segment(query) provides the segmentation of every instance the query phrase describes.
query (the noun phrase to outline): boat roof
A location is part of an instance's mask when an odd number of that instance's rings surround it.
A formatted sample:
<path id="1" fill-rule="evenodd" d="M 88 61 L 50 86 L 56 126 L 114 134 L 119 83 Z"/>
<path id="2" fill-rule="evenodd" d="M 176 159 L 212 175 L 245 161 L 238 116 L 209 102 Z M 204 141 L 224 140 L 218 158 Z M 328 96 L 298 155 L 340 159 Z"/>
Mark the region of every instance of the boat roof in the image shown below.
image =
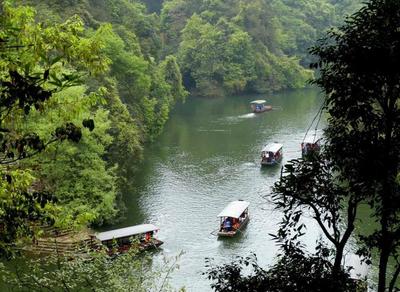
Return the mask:
<path id="1" fill-rule="evenodd" d="M 319 142 L 317 141 L 321 141 L 322 138 L 308 137 L 305 138 L 303 143 L 308 143 L 313 144 Z"/>
<path id="2" fill-rule="evenodd" d="M 262 104 L 266 103 L 266 100 L 255 100 L 253 101 L 249 102 L 252 104 Z"/>
<path id="3" fill-rule="evenodd" d="M 283 146 L 282 144 L 278 143 L 270 143 L 266 145 L 265 145 L 263 149 L 261 150 L 263 151 L 270 152 L 274 152 L 274 153 L 280 150 Z"/>
<path id="4" fill-rule="evenodd" d="M 306 143 L 315 143 L 319 140 L 321 141 L 324 137 L 323 132 L 322 130 L 318 130 L 312 133 L 307 133 L 304 138 L 303 142 Z"/>
<path id="5" fill-rule="evenodd" d="M 226 217 L 239 218 L 242 213 L 247 209 L 250 203 L 246 201 L 233 201 L 228 204 L 217 217 Z"/>
<path id="6" fill-rule="evenodd" d="M 159 228 L 152 224 L 140 224 L 142 225 L 137 225 L 124 228 L 117 229 L 99 233 L 96 234 L 96 237 L 101 241 L 106 241 L 108 240 L 121 238 L 133 236 L 135 235 L 144 233 L 158 230 Z"/>

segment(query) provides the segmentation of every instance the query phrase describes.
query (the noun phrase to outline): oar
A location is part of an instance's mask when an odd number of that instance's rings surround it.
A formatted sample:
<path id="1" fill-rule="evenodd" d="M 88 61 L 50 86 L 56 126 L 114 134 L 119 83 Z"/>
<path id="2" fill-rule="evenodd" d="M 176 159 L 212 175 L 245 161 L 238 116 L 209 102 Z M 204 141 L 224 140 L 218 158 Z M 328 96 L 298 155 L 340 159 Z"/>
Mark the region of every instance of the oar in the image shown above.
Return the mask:
<path id="1" fill-rule="evenodd" d="M 215 230 L 210 233 L 210 234 L 214 236 L 218 236 L 217 235 L 216 233 L 218 232 L 218 229 Z"/>

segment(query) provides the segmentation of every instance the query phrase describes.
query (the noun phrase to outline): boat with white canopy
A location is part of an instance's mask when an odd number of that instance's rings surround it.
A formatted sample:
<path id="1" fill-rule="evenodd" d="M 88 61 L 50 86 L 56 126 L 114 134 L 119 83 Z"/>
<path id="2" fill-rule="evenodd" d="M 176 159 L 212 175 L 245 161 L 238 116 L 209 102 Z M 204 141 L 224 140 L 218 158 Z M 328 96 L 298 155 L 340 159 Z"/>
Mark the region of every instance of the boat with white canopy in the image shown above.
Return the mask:
<path id="1" fill-rule="evenodd" d="M 261 165 L 273 165 L 277 164 L 282 161 L 283 151 L 283 145 L 279 143 L 270 143 L 266 145 L 265 145 L 261 152 Z"/>
<path id="2" fill-rule="evenodd" d="M 316 139 L 318 140 L 310 139 L 306 139 L 301 143 L 302 157 L 304 158 L 315 153 L 316 153 L 320 152 L 322 139 Z"/>
<path id="3" fill-rule="evenodd" d="M 218 234 L 220 236 L 226 236 L 230 237 L 234 236 L 238 232 L 248 223 L 249 219 L 248 206 L 249 208 L 249 202 L 240 200 L 234 201 L 228 204 L 218 215 L 220 219 L 220 226 Z"/>
<path id="4" fill-rule="evenodd" d="M 305 158 L 308 156 L 315 154 L 320 152 L 323 142 L 323 137 L 322 133 L 318 131 L 319 132 L 316 132 L 312 135 L 306 135 L 303 140 L 301 144 L 302 157 Z"/>
<path id="5" fill-rule="evenodd" d="M 266 105 L 266 101 L 264 100 L 255 100 L 251 102 L 250 103 L 251 108 L 254 113 L 259 113 L 264 112 L 270 110 L 272 110 L 272 106 L 270 105 Z"/>
<path id="6" fill-rule="evenodd" d="M 131 247 L 133 242 L 136 240 L 139 245 L 139 249 L 144 250 L 154 247 L 160 246 L 163 242 L 154 237 L 154 234 L 160 229 L 152 224 L 142 224 L 123 228 L 117 229 L 99 233 L 98 232 L 95 236 L 100 242 L 110 248 L 114 247 L 116 243 L 119 252 L 125 251 Z"/>

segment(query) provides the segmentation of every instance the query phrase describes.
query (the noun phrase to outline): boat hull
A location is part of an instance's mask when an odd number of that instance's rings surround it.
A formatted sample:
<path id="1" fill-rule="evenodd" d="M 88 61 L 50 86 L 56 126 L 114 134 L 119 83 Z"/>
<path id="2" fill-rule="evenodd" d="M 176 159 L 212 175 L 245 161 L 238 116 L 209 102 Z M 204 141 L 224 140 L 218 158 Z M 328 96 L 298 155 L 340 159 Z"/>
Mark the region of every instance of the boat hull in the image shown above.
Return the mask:
<path id="1" fill-rule="evenodd" d="M 238 233 L 247 225 L 249 221 L 249 217 L 247 217 L 242 223 L 238 229 L 230 231 L 219 231 L 217 234 L 218 236 L 223 237 L 232 237 L 236 235 Z"/>
<path id="2" fill-rule="evenodd" d="M 281 158 L 277 160 L 268 161 L 264 160 L 261 160 L 261 165 L 264 166 L 271 166 L 279 164 L 282 160 L 282 158 Z"/>
<path id="3" fill-rule="evenodd" d="M 149 250 L 156 249 L 164 243 L 163 241 L 153 238 L 151 241 L 128 244 L 121 245 L 115 248 L 109 248 L 107 253 L 111 256 L 116 256 L 120 254 L 123 254 L 127 252 L 132 248 L 136 248 L 140 251 L 145 251 Z"/>
<path id="4" fill-rule="evenodd" d="M 164 242 L 160 240 L 154 238 L 149 242 L 141 242 L 139 248 L 141 250 L 149 250 L 155 248 L 157 248 L 163 244 Z"/>

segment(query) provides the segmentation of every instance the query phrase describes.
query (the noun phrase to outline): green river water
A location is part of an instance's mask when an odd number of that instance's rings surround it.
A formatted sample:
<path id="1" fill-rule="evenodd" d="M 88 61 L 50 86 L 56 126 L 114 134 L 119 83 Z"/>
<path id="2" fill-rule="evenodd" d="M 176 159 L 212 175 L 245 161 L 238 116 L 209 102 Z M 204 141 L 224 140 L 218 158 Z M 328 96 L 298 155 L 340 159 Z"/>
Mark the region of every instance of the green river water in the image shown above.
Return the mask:
<path id="1" fill-rule="evenodd" d="M 268 233 L 274 232 L 281 215 L 273 209 L 267 198 L 273 183 L 279 178 L 281 167 L 286 161 L 301 156 L 300 145 L 308 127 L 320 108 L 322 100 L 320 92 L 316 89 L 306 89 L 259 96 L 253 95 L 210 99 L 190 98 L 183 104 L 177 105 L 161 136 L 146 149 L 144 162 L 140 167 L 140 171 L 133 175 L 130 188 L 125 197 L 128 210 L 126 219 L 119 224 L 107 228 L 116 228 L 145 223 L 153 223 L 160 228 L 158 237 L 165 242 L 160 252 L 155 253 L 155 259 L 160 258 L 162 253 L 168 256 L 177 255 L 180 251 L 184 252 L 179 261 L 180 269 L 172 274 L 171 283 L 178 288 L 184 285 L 188 291 L 210 291 L 209 281 L 203 276 L 206 257 L 214 258 L 216 263 L 222 263 L 230 260 L 237 255 L 246 256 L 253 252 L 257 254 L 261 265 L 270 264 L 278 250 Z M 235 238 L 221 240 L 210 233 L 218 228 L 217 215 L 231 200 L 242 199 L 250 202 L 250 221 L 244 232 Z M 260 151 L 265 144 L 274 141 L 284 144 L 282 165 L 268 168 L 260 168 Z M 273 111 L 256 114 L 250 112 L 249 101 L 260 98 L 265 99 L 274 107 Z M 309 218 L 308 232 L 304 239 L 312 246 L 321 234 Z"/>

